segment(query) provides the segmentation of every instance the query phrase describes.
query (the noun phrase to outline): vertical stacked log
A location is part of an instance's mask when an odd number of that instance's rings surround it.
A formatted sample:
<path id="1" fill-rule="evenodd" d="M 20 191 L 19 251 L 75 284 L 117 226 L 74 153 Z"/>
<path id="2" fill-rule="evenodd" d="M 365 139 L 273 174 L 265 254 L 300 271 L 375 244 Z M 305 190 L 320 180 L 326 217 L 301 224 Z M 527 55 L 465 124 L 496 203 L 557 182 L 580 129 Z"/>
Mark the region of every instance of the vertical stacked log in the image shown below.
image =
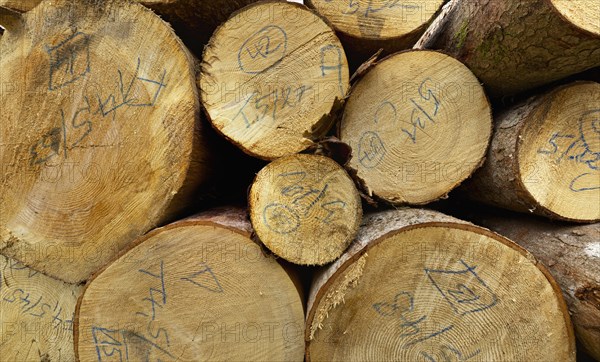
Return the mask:
<path id="1" fill-rule="evenodd" d="M 532 218 L 510 218 L 487 214 L 480 214 L 476 216 L 476 221 L 487 227 L 510 238 L 529 251 L 540 261 L 546 265 L 561 287 L 573 321 L 577 338 L 590 355 L 600 361 L 600 302 L 600 224 L 576 226 L 566 224 L 545 222 L 541 220 Z"/>
<path id="2" fill-rule="evenodd" d="M 335 119 L 334 115 L 349 86 L 349 73 L 345 53 L 339 40 L 332 29 L 319 17 L 302 5 L 290 3 L 270 1 L 248 6 L 233 16 L 216 30 L 204 52 L 199 83 L 203 105 L 214 128 L 246 153 L 259 158 L 271 160 L 305 150 L 330 129 Z"/>
<path id="3" fill-rule="evenodd" d="M 596 66 L 600 66 L 600 2 L 593 0 L 570 1 L 566 0 L 531 0 L 526 2 L 503 0 L 485 3 L 475 0 L 452 0 L 454 3 L 444 20 L 436 24 L 436 28 L 428 30 L 428 38 L 423 41 L 421 46 L 431 49 L 441 49 L 465 63 L 485 85 L 493 97 L 513 94 L 560 79 Z"/>
<path id="4" fill-rule="evenodd" d="M 386 55 L 412 47 L 422 34 L 438 12 L 444 0 L 392 1 L 352 0 L 306 0 L 306 4 L 330 21 L 348 52 L 353 69 L 365 61 L 379 50 L 383 48 L 383 54 Z"/>
<path id="5" fill-rule="evenodd" d="M 0 255 L 0 347 L 2 361 L 74 361 L 73 334 L 73 322 L 76 303 L 82 288 L 78 286 L 61 282 L 37 272 L 12 259 Z"/>
<path id="6" fill-rule="evenodd" d="M 361 199 L 353 181 L 344 169 L 334 161 L 326 157 L 317 155 L 293 155 L 276 160 L 259 172 L 250 190 L 249 197 L 249 207 L 252 224 L 260 240 L 277 255 L 293 263 L 303 265 L 322 265 L 332 262 L 340 257 L 353 240 L 355 236 L 362 219 Z"/>
<path id="7" fill-rule="evenodd" d="M 478 200 L 520 212 L 530 212 L 557 219 L 581 222 L 600 221 L 600 84 L 593 82 L 575 82 L 555 89 L 545 94 L 533 97 L 521 104 L 497 116 L 496 129 L 485 165 L 466 186 L 467 196 Z"/>
<path id="8" fill-rule="evenodd" d="M 575 361 L 575 345 L 568 313 L 559 289 L 545 268 L 536 262 L 533 256 L 510 241 L 491 232 L 434 212 L 406 209 L 373 214 L 366 218 L 356 241 L 342 258 L 317 274 L 309 300 L 306 335 L 308 361 L 342 360 L 353 361 L 400 360 L 404 361 L 471 360 L 495 361 L 510 360 Z"/>
<path id="9" fill-rule="evenodd" d="M 346 105 L 340 128 L 340 139 L 352 147 L 354 155 L 348 166 L 355 170 L 367 194 L 393 204 L 425 204 L 443 197 L 467 178 L 481 165 L 491 137 L 492 119 L 490 106 L 481 86 L 473 74 L 460 62 L 442 53 L 430 51 L 409 51 L 395 54 L 379 62 L 364 75 L 353 88 Z"/>
<path id="10" fill-rule="evenodd" d="M 60 0 L 43 2 L 10 25 L 0 41 L 0 80 L 5 90 L 0 95 L 0 155 L 1 175 L 0 252 L 49 275 L 68 282 L 79 282 L 86 279 L 130 242 L 157 225 L 174 217 L 192 201 L 190 195 L 208 176 L 207 154 L 203 145 L 193 59 L 169 27 L 148 9 L 138 4 L 119 1 L 86 1 Z M 120 21 L 113 21 L 111 14 L 119 13 Z"/>
<path id="11" fill-rule="evenodd" d="M 128 360 L 191 360 L 302 361 L 304 353 L 303 331 L 304 317 L 302 304 L 298 290 L 286 272 L 273 258 L 265 256 L 260 247 L 250 239 L 251 228 L 245 213 L 239 210 L 228 210 L 223 212 L 201 215 L 155 230 L 135 243 L 134 247 L 92 278 L 78 303 L 75 327 L 75 347 L 78 359 L 82 361 L 100 361 L 127 356 Z"/>

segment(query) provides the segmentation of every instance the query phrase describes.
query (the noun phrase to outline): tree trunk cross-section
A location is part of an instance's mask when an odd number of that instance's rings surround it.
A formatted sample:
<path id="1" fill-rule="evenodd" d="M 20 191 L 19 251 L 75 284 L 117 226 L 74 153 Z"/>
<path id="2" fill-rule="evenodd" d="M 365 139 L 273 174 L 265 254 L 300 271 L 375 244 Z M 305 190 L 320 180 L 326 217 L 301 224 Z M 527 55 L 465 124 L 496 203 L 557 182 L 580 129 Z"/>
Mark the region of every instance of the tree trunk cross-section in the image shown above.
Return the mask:
<path id="1" fill-rule="evenodd" d="M 0 251 L 35 269 L 68 282 L 79 282 L 86 279 L 127 244 L 153 227 L 171 218 L 190 201 L 183 201 L 207 176 L 207 154 L 203 149 L 199 119 L 200 107 L 196 86 L 193 59 L 169 27 L 148 9 L 138 4 L 120 1 L 80 1 L 60 0 L 42 2 L 5 33 L 0 40 L 0 82 L 7 91 L 0 94 L 0 163 L 2 170 L 0 181 Z M 118 22 L 111 17 L 118 13 Z"/>
<path id="2" fill-rule="evenodd" d="M 290 3 L 269 1 L 248 6 L 234 15 L 216 31 L 205 49 L 199 81 L 203 105 L 215 129 L 248 154 L 259 158 L 271 160 L 305 150 L 329 130 L 334 120 L 331 113 L 337 110 L 349 87 L 349 73 L 345 53 L 339 40 L 332 29 L 319 17 L 302 5 Z"/>
<path id="3" fill-rule="evenodd" d="M 304 361 L 304 314 L 299 292 L 288 274 L 274 258 L 265 256 L 260 246 L 250 239 L 250 227 L 245 212 L 230 210 L 226 213 L 199 215 L 156 230 L 136 242 L 135 246 L 91 279 L 78 303 L 75 325 L 75 348 L 79 361 L 104 361 L 114 359 L 125 361 L 157 360 L 168 361 Z"/>
<path id="4" fill-rule="evenodd" d="M 575 343 L 568 313 L 559 289 L 549 273 L 527 252 L 508 240 L 488 231 L 432 211 L 404 209 L 373 214 L 366 217 L 356 241 L 342 258 L 318 273 L 310 293 L 306 332 L 308 361 L 420 361 L 575 361 Z"/>
<path id="5" fill-rule="evenodd" d="M 327 157 L 315 155 L 293 155 L 276 160 L 259 172 L 249 194 L 250 215 L 254 229 L 262 242 L 277 255 L 295 264 L 308 265 L 323 265 L 337 259 L 354 239 L 362 218 L 361 199 L 353 181 L 342 167 Z"/>
<path id="6" fill-rule="evenodd" d="M 470 0 L 450 0 L 454 3 L 445 20 L 434 25 L 436 29 L 428 29 L 429 41 L 422 43 L 426 48 L 443 50 L 466 64 L 484 84 L 492 96 L 496 97 L 510 95 L 555 81 L 600 65 L 600 3 L 596 0 L 531 0 L 523 1 L 501 0 L 488 1 Z"/>
<path id="7" fill-rule="evenodd" d="M 553 224 L 538 219 L 530 218 L 511 219 L 490 215 L 476 215 L 477 219 L 482 225 L 510 238 L 529 251 L 539 260 L 545 264 L 560 285 L 569 308 L 578 340 L 591 356 L 600 362 L 600 224 L 575 226 L 562 224 Z"/>
<path id="8" fill-rule="evenodd" d="M 2 361 L 37 361 L 69 362 L 74 361 L 73 324 L 76 303 L 81 291 L 82 287 L 61 282 L 31 269 L 14 260 L 0 255 L 0 348 Z"/>
<path id="9" fill-rule="evenodd" d="M 344 45 L 353 68 L 365 61 L 380 49 L 384 50 L 383 54 L 386 55 L 412 47 L 434 17 L 444 0 L 427 0 L 409 1 L 387 0 L 306 0 L 306 4 L 330 21 Z"/>
<path id="10" fill-rule="evenodd" d="M 257 0 L 132 0 L 150 8 L 171 24 L 177 34 L 184 41 L 188 48 L 200 57 L 204 46 L 208 41 L 214 30 L 234 12 L 251 3 L 257 2 Z M 9 9 L 21 12 L 29 11 L 39 4 L 43 0 L 0 0 L 0 6 Z M 115 13 L 116 19 L 118 22 L 118 13 Z"/>
<path id="11" fill-rule="evenodd" d="M 468 196 L 487 203 L 522 212 L 530 212 L 557 219 L 581 222 L 591 222 L 600 220 L 600 84 L 593 82 L 576 82 L 555 89 L 548 93 L 533 97 L 521 104 L 500 114 L 497 119 L 495 132 L 486 163 L 465 186 Z"/>
<path id="12" fill-rule="evenodd" d="M 409 51 L 395 54 L 379 62 L 364 75 L 353 88 L 346 105 L 340 128 L 340 139 L 352 147 L 353 155 L 348 166 L 357 171 L 357 175 L 364 185 L 367 194 L 393 204 L 425 204 L 443 197 L 467 178 L 481 165 L 491 137 L 492 119 L 490 106 L 481 86 L 476 78 L 463 64 L 445 54 L 429 51 Z"/>

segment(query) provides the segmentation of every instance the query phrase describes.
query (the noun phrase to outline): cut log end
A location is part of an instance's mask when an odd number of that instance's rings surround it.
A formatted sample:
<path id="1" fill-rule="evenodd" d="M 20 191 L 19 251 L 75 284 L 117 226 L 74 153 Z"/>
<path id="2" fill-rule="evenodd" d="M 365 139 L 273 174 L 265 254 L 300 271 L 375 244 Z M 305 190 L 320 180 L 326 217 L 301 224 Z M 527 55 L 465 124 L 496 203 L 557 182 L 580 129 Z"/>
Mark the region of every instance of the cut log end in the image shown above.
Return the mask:
<path id="1" fill-rule="evenodd" d="M 561 219 L 589 222 L 600 220 L 600 145 L 600 83 L 575 83 L 550 94 L 532 115 L 524 122 L 518 141 L 518 158 L 520 178 L 524 188 L 546 213 L 554 214 Z"/>
<path id="2" fill-rule="evenodd" d="M 0 313 L 1 359 L 7 361 L 69 361 L 74 360 L 73 338 L 73 324 L 76 302 L 82 288 L 79 286 L 63 283 L 31 269 L 14 260 L 0 255 Z"/>
<path id="3" fill-rule="evenodd" d="M 366 40 L 391 40 L 401 38 L 427 25 L 444 1 L 436 0 L 414 1 L 407 3 L 395 1 L 381 2 L 384 4 L 373 4 L 372 0 L 349 1 L 345 0 L 309 0 L 308 4 L 330 21 L 336 30 L 354 38 Z"/>
<path id="4" fill-rule="evenodd" d="M 202 93 L 203 105 L 214 127 L 221 133 L 248 154 L 265 159 L 272 159 L 300 152 L 312 145 L 314 140 L 328 131 L 332 124 L 329 116 L 338 101 L 344 98 L 349 86 L 349 74 L 346 57 L 341 44 L 334 32 L 323 20 L 301 5 L 282 2 L 267 2 L 249 6 L 234 15 L 216 31 L 205 50 L 199 82 Z"/>
<path id="5" fill-rule="evenodd" d="M 193 59 L 169 27 L 148 9 L 138 4 L 118 1 L 82 2 L 61 0 L 44 2 L 23 15 L 25 31 L 15 33 L 7 32 L 0 43 L 0 70 L 6 92 L 0 92 L 1 181 L 0 246 L 4 253 L 50 275 L 69 282 L 79 282 L 86 279 L 128 243 L 159 223 L 174 216 L 168 212 L 179 210 L 184 205 L 174 205 L 173 198 L 198 186 L 205 176 L 204 151 L 198 148 L 200 106 L 196 89 Z M 52 21 L 39 21 L 50 14 Z M 116 13 L 120 21 L 113 20 Z"/>
<path id="6" fill-rule="evenodd" d="M 443 359 L 575 361 L 575 347 L 569 316 L 558 288 L 547 272 L 538 268 L 533 257 L 509 241 L 486 230 L 469 225 L 434 222 L 399 228 L 367 243 L 367 246 L 334 271 L 320 275 L 325 278 L 307 317 L 307 361 L 338 360 L 380 361 L 385 360 L 439 360 Z M 413 210 L 402 211 L 410 214 Z"/>
<path id="7" fill-rule="evenodd" d="M 337 259 L 349 245 L 356 234 L 362 218 L 361 200 L 353 181 L 342 167 L 329 158 L 313 155 L 296 155 L 280 159 L 270 164 L 259 173 L 250 191 L 249 199 L 251 220 L 259 238 L 273 253 L 293 263 L 303 265 L 322 265 Z"/>
<path id="8" fill-rule="evenodd" d="M 559 13 L 571 23 L 579 28 L 592 33 L 600 37 L 600 2 L 593 0 L 581 0 L 577 1 L 561 0 L 550 0 L 550 2 Z"/>
<path id="9" fill-rule="evenodd" d="M 491 109 L 482 88 L 475 76 L 460 62 L 441 53 L 429 51 L 410 51 L 392 55 L 376 65 L 356 84 L 348 100 L 340 129 L 341 140 L 353 148 L 353 157 L 349 164 L 364 182 L 368 193 L 393 204 L 425 204 L 445 196 L 479 167 L 486 152 L 491 134 Z"/>
<path id="10" fill-rule="evenodd" d="M 199 218 L 177 223 L 152 232 L 134 247 L 91 280 L 79 302 L 75 331 L 75 348 L 80 361 L 103 360 L 112 356 L 128 354 L 130 360 L 167 360 L 171 359 L 196 360 L 302 360 L 304 351 L 303 334 L 303 309 L 298 290 L 284 269 L 273 259 L 264 255 L 261 248 L 248 237 L 245 231 L 239 232 Z"/>

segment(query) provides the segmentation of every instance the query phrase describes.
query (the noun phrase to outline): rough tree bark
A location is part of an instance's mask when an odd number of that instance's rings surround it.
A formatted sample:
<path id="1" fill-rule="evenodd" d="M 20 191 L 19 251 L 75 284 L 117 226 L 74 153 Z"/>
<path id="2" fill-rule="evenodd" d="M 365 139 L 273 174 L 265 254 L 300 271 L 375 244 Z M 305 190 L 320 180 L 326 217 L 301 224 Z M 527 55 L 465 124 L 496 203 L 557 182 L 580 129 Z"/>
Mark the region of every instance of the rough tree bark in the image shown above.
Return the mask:
<path id="1" fill-rule="evenodd" d="M 60 0 L 44 2 L 19 18 L 0 39 L 0 82 L 4 88 L 0 95 L 0 158 L 1 176 L 0 251 L 35 269 L 67 282 L 82 282 L 130 242 L 152 228 L 173 218 L 193 201 L 192 194 L 209 177 L 209 155 L 204 144 L 193 59 L 169 27 L 148 9 L 138 4 L 120 1 Z M 111 16 L 119 13 L 120 21 L 114 22 Z"/>
<path id="2" fill-rule="evenodd" d="M 480 214 L 475 216 L 478 223 L 510 238 L 529 251 L 548 268 L 561 287 L 570 312 L 575 329 L 576 336 L 588 353 L 597 360 L 600 360 L 600 302 L 600 224 L 576 226 L 565 224 L 549 223 L 533 217 L 525 218 L 510 218 L 494 215 Z"/>
<path id="3" fill-rule="evenodd" d="M 484 165 L 465 186 L 465 194 L 471 198 L 520 212 L 531 212 L 552 218 L 580 222 L 600 221 L 600 134 L 598 126 L 600 119 L 600 84 L 593 82 L 574 82 L 541 95 L 535 96 L 497 116 L 495 133 Z"/>
<path id="4" fill-rule="evenodd" d="M 308 361 L 339 360 L 379 361 L 384 360 L 518 360 L 575 361 L 575 343 L 568 313 L 558 286 L 544 267 L 537 263 L 533 256 L 510 241 L 489 231 L 432 211 L 405 209 L 377 213 L 367 216 L 355 242 L 343 257 L 317 274 L 309 297 L 306 333 Z"/>
<path id="5" fill-rule="evenodd" d="M 215 32 L 204 52 L 199 84 L 203 106 L 215 129 L 247 153 L 258 158 L 271 160 L 305 150 L 330 129 L 335 119 L 332 115 L 337 112 L 349 86 L 349 73 L 345 53 L 339 40 L 332 29 L 319 17 L 302 5 L 292 3 L 268 1 L 251 5 L 236 13 Z"/>
<path id="6" fill-rule="evenodd" d="M 346 105 L 340 127 L 340 139 L 352 147 L 353 155 L 348 166 L 356 172 L 366 194 L 393 204 L 426 204 L 445 196 L 467 178 L 481 165 L 491 137 L 492 122 L 491 109 L 483 89 L 473 74 L 460 62 L 442 53 L 430 51 L 408 51 L 395 54 L 382 60 L 373 67 L 354 85 Z"/>
<path id="7" fill-rule="evenodd" d="M 517 1 L 506 0 L 490 1 L 466 0 L 452 0 L 452 8 L 443 21 L 434 22 L 435 27 L 427 31 L 427 39 L 419 42 L 420 46 L 432 49 L 441 49 L 465 63 L 484 84 L 493 97 L 513 94 L 545 84 L 600 65 L 600 2 L 593 0 L 570 1 L 566 0 L 539 0 Z"/>
<path id="8" fill-rule="evenodd" d="M 273 253 L 293 263 L 303 265 L 324 265 L 337 259 L 353 241 L 362 219 L 361 199 L 353 181 L 344 169 L 334 161 L 324 156 L 302 154 L 284 157 L 268 165 L 258 173 L 249 193 L 249 206 L 252 223 L 258 237 Z"/>
<path id="9" fill-rule="evenodd" d="M 111 356 L 128 356 L 129 360 L 172 360 L 263 360 L 302 361 L 304 353 L 303 328 L 304 312 L 299 292 L 290 277 L 274 258 L 265 255 L 261 247 L 250 239 L 250 227 L 244 210 L 229 210 L 200 215 L 157 229 L 136 242 L 130 249 L 93 277 L 86 287 L 77 305 L 74 336 L 77 358 L 82 361 L 103 360 Z"/>

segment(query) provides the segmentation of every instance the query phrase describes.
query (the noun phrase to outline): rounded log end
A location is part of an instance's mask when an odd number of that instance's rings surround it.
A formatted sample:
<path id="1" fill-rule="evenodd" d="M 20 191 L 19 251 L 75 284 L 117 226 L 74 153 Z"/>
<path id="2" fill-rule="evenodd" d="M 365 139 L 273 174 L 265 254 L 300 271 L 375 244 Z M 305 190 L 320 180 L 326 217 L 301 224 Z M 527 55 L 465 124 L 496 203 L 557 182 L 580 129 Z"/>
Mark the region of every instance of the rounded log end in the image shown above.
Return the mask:
<path id="1" fill-rule="evenodd" d="M 492 125 L 491 109 L 487 98 L 478 80 L 462 63 L 447 55 L 432 51 L 408 51 L 394 54 L 378 63 L 355 85 L 348 99 L 340 128 L 341 140 L 353 148 L 353 157 L 349 163 L 366 186 L 367 193 L 393 204 L 425 204 L 443 197 L 465 180 L 481 165 L 491 137 Z"/>
<path id="2" fill-rule="evenodd" d="M 577 27 L 600 37 L 600 2 L 593 0 L 581 0 L 577 1 L 561 0 L 550 0 L 550 2 L 562 17 Z"/>
<path id="3" fill-rule="evenodd" d="M 275 254 L 293 263 L 303 265 L 323 265 L 338 259 L 355 237 L 362 218 L 361 199 L 352 179 L 342 167 L 328 157 L 313 155 L 295 155 L 276 160 L 259 172 L 249 194 L 250 214 L 253 226 L 259 239 Z"/>
<path id="4" fill-rule="evenodd" d="M 215 129 L 247 153 L 253 156 L 270 160 L 303 151 L 312 145 L 314 140 L 326 133 L 332 125 L 329 115 L 340 100 L 344 98 L 349 87 L 349 72 L 345 53 L 339 40 L 332 29 L 319 17 L 302 5 L 283 2 L 265 2 L 248 6 L 235 14 L 216 31 L 205 49 L 199 83 L 203 105 Z"/>

